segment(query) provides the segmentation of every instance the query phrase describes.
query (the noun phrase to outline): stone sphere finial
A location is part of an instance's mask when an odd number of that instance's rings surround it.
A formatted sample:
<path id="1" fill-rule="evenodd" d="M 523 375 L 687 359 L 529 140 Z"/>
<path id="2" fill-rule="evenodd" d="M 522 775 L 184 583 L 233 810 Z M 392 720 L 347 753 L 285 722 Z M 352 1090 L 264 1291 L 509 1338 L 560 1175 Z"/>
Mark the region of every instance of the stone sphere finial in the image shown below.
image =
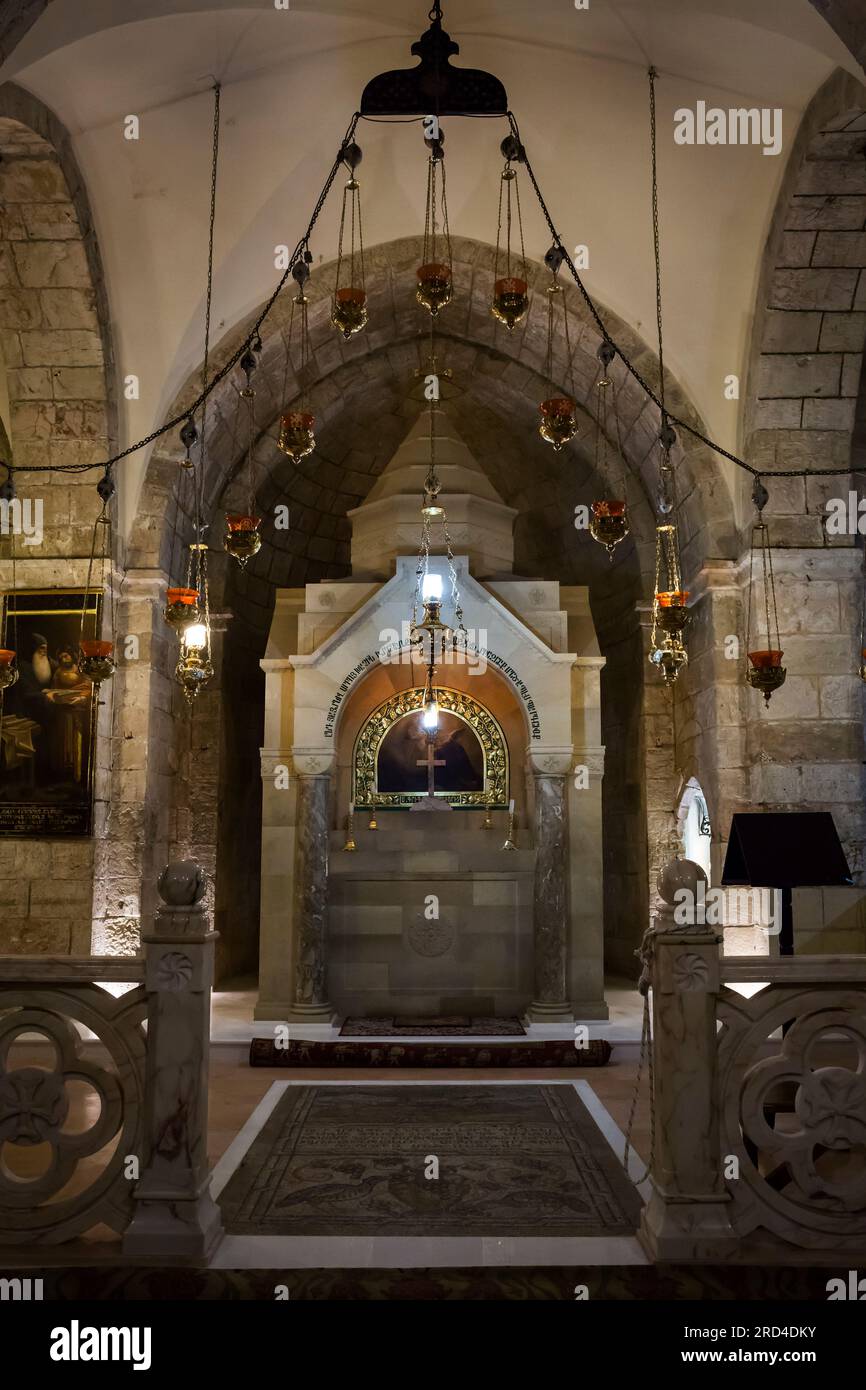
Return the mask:
<path id="1" fill-rule="evenodd" d="M 694 897 L 697 893 L 698 882 L 707 883 L 707 875 L 703 868 L 692 860 L 675 858 L 660 870 L 657 880 L 657 889 L 662 900 L 670 906 L 675 906 L 675 893 L 686 888 Z"/>
<path id="2" fill-rule="evenodd" d="M 170 862 L 163 870 L 159 877 L 157 887 L 163 902 L 169 906 L 175 907 L 192 906 L 200 902 L 206 891 L 206 875 L 194 859 Z"/>

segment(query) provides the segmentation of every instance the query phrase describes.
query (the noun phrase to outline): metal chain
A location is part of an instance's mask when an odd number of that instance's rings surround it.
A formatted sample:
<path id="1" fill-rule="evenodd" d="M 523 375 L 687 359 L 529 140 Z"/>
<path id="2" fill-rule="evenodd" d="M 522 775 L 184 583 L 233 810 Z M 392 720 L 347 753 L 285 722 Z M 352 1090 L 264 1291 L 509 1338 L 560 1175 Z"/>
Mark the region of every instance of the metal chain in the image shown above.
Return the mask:
<path id="1" fill-rule="evenodd" d="M 660 247 L 657 165 L 656 114 L 655 85 L 656 71 L 652 65 L 649 69 L 651 169 L 652 191 L 652 221 L 656 294 L 656 306 L 659 376 L 659 391 L 662 425 L 666 423 L 663 338 Z"/>
<path id="2" fill-rule="evenodd" d="M 504 175 L 500 178 L 498 202 L 497 233 L 494 267 L 494 283 L 499 277 L 500 248 L 502 224 L 503 188 L 506 182 Z M 510 241 L 510 217 L 509 219 L 509 243 Z M 506 161 L 506 170 L 510 162 Z"/>
<path id="3" fill-rule="evenodd" d="M 287 267 L 244 340 L 188 408 L 142 438 L 98 464 L 28 465 L 27 469 L 16 470 L 7 463 L 10 476 L 16 471 L 84 473 L 96 468 L 104 469 L 145 448 L 181 425 L 199 409 L 256 340 L 286 283 L 297 258 L 308 246 L 309 240 L 342 162 L 342 146 L 351 140 L 362 114 L 356 112 L 352 117 L 341 146 L 315 206 L 306 231 L 291 254 Z M 524 152 L 523 163 L 554 243 L 563 252 L 563 258 L 601 336 L 614 350 L 631 376 L 651 401 L 664 411 L 665 405 L 610 333 L 584 284 L 556 228 L 529 160 Z M 759 470 L 719 444 L 687 421 L 667 412 L 667 421 L 754 477 L 759 476 Z M 838 476 L 839 468 L 831 467 L 815 469 L 774 470 L 774 477 Z M 506 113 L 514 137 L 520 142 L 519 126 L 512 111 Z"/>
<path id="4" fill-rule="evenodd" d="M 194 521 L 196 542 L 201 546 L 203 529 L 206 428 L 208 398 L 207 389 L 209 365 L 213 285 L 213 270 L 217 184 L 219 149 L 221 85 L 217 82 L 213 86 L 214 100 L 208 242 L 206 295 L 204 329 L 204 342 L 201 386 L 203 398 L 201 410 L 200 439 L 198 469 L 192 471 L 192 482 L 194 494 Z M 196 550 L 196 588 L 201 591 L 202 577 L 201 548 Z"/>
<path id="5" fill-rule="evenodd" d="M 615 351 L 632 377 L 640 386 L 649 399 L 662 409 L 662 402 L 610 333 L 583 282 L 556 228 L 541 191 L 528 157 L 524 154 L 523 163 L 555 245 L 563 253 L 563 262 L 568 268 L 596 326 L 604 339 Z M 667 419 L 670 424 L 686 432 L 721 456 L 748 472 L 755 478 L 760 471 L 735 454 L 725 449 L 688 422 L 667 412 Z M 773 477 L 838 476 L 838 466 L 820 469 L 774 470 Z M 507 115 L 515 139 L 520 140 L 519 126 L 513 113 L 509 111 Z"/>
<path id="6" fill-rule="evenodd" d="M 342 162 L 342 156 L 338 155 L 319 196 L 306 231 L 297 243 L 288 261 L 288 266 L 252 326 L 247 336 L 232 355 L 208 382 L 205 390 L 198 395 L 188 408 L 136 442 L 99 464 L 79 465 L 28 465 L 26 470 L 15 470 L 8 464 L 10 475 L 15 471 L 84 473 L 93 469 L 110 467 L 181 426 L 202 407 L 205 400 L 230 373 L 259 337 L 259 333 L 291 275 L 291 269 L 307 246 Z M 351 140 L 361 113 L 355 113 L 344 137 L 343 144 Z"/>

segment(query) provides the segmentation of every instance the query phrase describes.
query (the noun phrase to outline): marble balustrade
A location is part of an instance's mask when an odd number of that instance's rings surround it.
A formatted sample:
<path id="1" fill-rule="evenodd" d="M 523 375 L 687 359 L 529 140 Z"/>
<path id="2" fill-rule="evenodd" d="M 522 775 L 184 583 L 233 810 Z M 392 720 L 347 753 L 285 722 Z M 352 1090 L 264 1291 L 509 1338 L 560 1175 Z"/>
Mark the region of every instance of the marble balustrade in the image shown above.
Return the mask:
<path id="1" fill-rule="evenodd" d="M 103 1223 L 123 1236 L 123 1254 L 186 1262 L 206 1261 L 223 1235 L 219 1213 L 211 1198 L 207 1145 L 210 1010 L 215 933 L 202 903 L 163 903 L 157 910 L 138 957 L 0 956 L 0 1141 L 22 1150 L 48 1142 L 54 1162 L 39 1177 L 17 1163 L 11 1172 L 0 1168 L 0 1249 L 63 1243 Z M 70 1103 L 67 1079 L 86 1080 L 100 1101 L 98 1116 L 87 1131 L 64 1133 Z M 54 1201 L 84 1160 L 89 1160 L 115 1138 L 114 1152 L 103 1167 L 87 1161 L 86 1182 L 73 1195 Z M 103 986 L 130 984 L 134 987 L 118 997 Z M 28 1050 L 20 1066 L 12 1049 L 16 1043 Z"/>
<path id="2" fill-rule="evenodd" d="M 652 992 L 654 1136 L 650 1199 L 642 1215 L 640 1239 L 651 1258 L 662 1261 L 782 1263 L 794 1260 L 828 1264 L 866 1260 L 866 956 L 808 956 L 773 959 L 722 957 L 719 934 L 702 928 L 674 926 L 672 913 L 662 908 L 647 941 Z M 737 985 L 761 985 L 759 991 L 744 994 Z"/>

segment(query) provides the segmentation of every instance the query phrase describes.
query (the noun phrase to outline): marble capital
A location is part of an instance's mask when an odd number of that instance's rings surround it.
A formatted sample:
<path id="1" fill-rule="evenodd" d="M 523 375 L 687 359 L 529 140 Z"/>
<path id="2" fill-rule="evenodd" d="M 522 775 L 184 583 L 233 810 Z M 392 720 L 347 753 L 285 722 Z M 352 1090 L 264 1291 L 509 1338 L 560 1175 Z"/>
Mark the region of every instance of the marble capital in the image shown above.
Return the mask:
<path id="1" fill-rule="evenodd" d="M 276 749 L 260 748 L 260 768 L 262 781 L 273 782 L 279 768 L 287 768 L 291 773 L 294 763 L 294 757 L 291 749 Z"/>
<path id="2" fill-rule="evenodd" d="M 295 746 L 292 750 L 292 769 L 298 777 L 329 776 L 333 772 L 336 764 L 336 757 L 333 748 L 325 747 L 303 747 Z"/>
<path id="3" fill-rule="evenodd" d="M 587 769 L 592 780 L 600 779 L 604 776 L 605 758 L 606 748 L 603 746 L 588 748 L 578 748 L 574 749 L 573 768 L 583 767 Z"/>
<path id="4" fill-rule="evenodd" d="M 565 776 L 570 772 L 574 762 L 575 751 L 572 745 L 552 745 L 532 744 L 527 750 L 530 768 L 534 776 Z"/>

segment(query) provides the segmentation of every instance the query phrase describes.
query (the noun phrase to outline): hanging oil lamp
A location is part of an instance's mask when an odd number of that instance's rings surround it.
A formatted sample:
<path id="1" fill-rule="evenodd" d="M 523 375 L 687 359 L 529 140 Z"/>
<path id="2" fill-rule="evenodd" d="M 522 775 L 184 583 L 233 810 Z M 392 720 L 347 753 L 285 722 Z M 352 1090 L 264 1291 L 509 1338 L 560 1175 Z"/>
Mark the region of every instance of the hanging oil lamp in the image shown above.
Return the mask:
<path id="1" fill-rule="evenodd" d="M 246 512 L 231 512 L 226 514 L 226 532 L 224 538 L 224 549 L 244 568 L 249 560 L 258 553 L 261 547 L 260 529 L 262 518 L 255 512 L 254 501 L 256 491 L 253 452 L 255 393 L 252 383 L 252 375 L 256 367 L 256 360 L 249 348 L 241 358 L 240 365 L 245 374 L 246 385 L 239 391 L 236 416 L 236 439 L 238 414 L 245 409 L 247 422 L 246 467 L 248 498 L 248 504 Z"/>
<path id="2" fill-rule="evenodd" d="M 226 533 L 224 539 L 224 549 L 244 568 L 249 560 L 259 552 L 262 543 L 259 529 L 262 521 L 261 516 L 250 513 L 226 513 Z"/>
<path id="3" fill-rule="evenodd" d="M 211 295 L 219 140 L 220 86 L 216 83 L 214 106 L 214 133 L 211 172 L 211 193 L 208 250 L 208 290 L 205 314 L 200 433 L 191 415 L 181 431 L 181 438 L 186 447 L 190 494 L 188 513 L 193 519 L 195 540 L 189 544 L 184 585 L 168 589 L 164 617 L 179 634 L 180 651 L 174 674 L 189 704 L 214 673 L 210 657 L 211 630 L 210 624 L 206 529 L 202 513 L 203 488 L 206 460 L 209 355 L 211 319 Z M 242 360 L 249 380 L 250 353 L 248 348 Z M 199 447 L 196 463 L 191 458 L 192 446 L 198 441 Z"/>
<path id="4" fill-rule="evenodd" d="M 337 266 L 331 319 L 346 341 L 365 327 L 368 319 L 359 185 L 354 173 L 362 158 L 362 153 L 358 144 L 348 143 L 341 150 L 342 159 L 349 169 L 351 177 L 344 188 L 339 233 Z M 349 226 L 349 256 L 344 258 L 344 236 L 348 214 Z"/>
<path id="5" fill-rule="evenodd" d="M 436 138 L 424 140 L 429 150 L 423 250 L 423 263 L 416 271 L 417 284 L 416 300 L 435 318 L 453 297 L 453 269 L 446 195 L 444 148 L 444 134 L 440 131 Z"/>
<path id="6" fill-rule="evenodd" d="M 436 398 L 430 398 L 430 461 L 425 481 L 421 512 L 421 533 L 416 568 L 416 580 L 409 633 L 411 642 L 427 665 L 427 678 L 423 702 L 428 733 L 434 732 L 438 725 L 438 705 L 433 694 L 433 682 L 437 652 L 442 653 L 446 647 L 465 646 L 467 638 L 446 510 L 440 497 L 441 484 L 436 471 Z M 441 572 L 430 568 L 431 537 L 433 525 L 441 526 L 451 598 L 456 624 L 456 632 L 442 617 L 444 578 Z M 422 617 L 418 618 L 419 601 L 423 609 Z"/>
<path id="7" fill-rule="evenodd" d="M 169 587 L 166 592 L 166 604 L 162 614 L 167 623 L 179 632 L 194 623 L 198 622 L 200 615 L 198 591 L 194 588 L 182 587 Z"/>
<path id="8" fill-rule="evenodd" d="M 575 392 L 573 380 L 573 368 L 569 334 L 567 307 L 562 289 L 557 280 L 558 272 L 564 259 L 564 251 L 554 244 L 545 255 L 545 262 L 551 272 L 551 281 L 547 290 L 547 343 L 545 377 L 553 387 L 553 347 L 555 307 L 561 304 L 571 389 L 571 395 L 553 393 L 540 403 L 541 420 L 539 430 L 540 436 L 558 452 L 573 438 L 577 431 L 575 415 Z"/>
<path id="9" fill-rule="evenodd" d="M 308 300 L 304 292 L 304 286 L 309 276 L 309 266 L 302 258 L 293 267 L 292 273 L 299 287 L 299 294 L 292 300 L 286 367 L 286 380 L 294 352 L 298 364 L 296 376 L 301 386 L 299 406 L 280 415 L 278 448 L 296 463 L 315 449 L 314 416 L 310 411 L 307 396 L 307 383 L 311 353 L 308 320 Z M 297 349 L 294 343 L 297 336 Z"/>
<path id="10" fill-rule="evenodd" d="M 97 686 L 114 675 L 115 666 L 113 641 L 99 636 L 99 630 L 103 617 L 103 606 L 99 601 L 99 593 L 93 592 L 94 604 L 90 610 L 89 602 L 97 542 L 101 537 L 102 553 L 102 592 L 106 592 L 106 566 L 112 554 L 110 504 L 116 488 L 109 467 L 96 487 L 102 501 L 102 509 L 94 524 L 90 557 L 82 607 L 79 642 L 78 671 Z M 93 612 L 93 634 L 86 637 L 87 616 Z"/>
<path id="11" fill-rule="evenodd" d="M 590 534 L 594 540 L 605 547 L 611 560 L 617 545 L 630 533 L 625 501 L 610 497 L 594 501 L 591 506 Z M 599 404 L 597 418 L 595 457 L 595 469 L 597 477 L 604 478 L 607 470 L 609 426 L 609 392 L 612 388 L 612 381 L 607 372 L 615 355 L 615 350 L 610 342 L 604 340 L 598 350 L 597 355 L 601 363 L 601 375 L 597 383 Z"/>
<path id="12" fill-rule="evenodd" d="M 491 310 L 494 317 L 510 331 L 526 314 L 529 305 L 528 284 L 517 171 L 512 165 L 523 158 L 523 151 L 515 136 L 511 135 L 503 140 L 500 148 L 506 162 L 500 179 L 499 204 L 493 295 Z M 516 217 L 520 246 L 520 260 L 512 256 L 512 227 Z M 504 260 L 500 254 L 504 201 L 505 205 L 505 239 Z"/>
<path id="13" fill-rule="evenodd" d="M 767 707 L 773 693 L 783 685 L 786 679 L 786 670 L 782 665 L 783 652 L 780 646 L 777 609 L 771 551 L 768 528 L 763 518 L 763 510 L 768 500 L 768 493 L 760 478 L 756 477 L 751 497 L 757 509 L 757 519 L 752 527 L 749 576 L 746 647 L 748 664 L 746 678 L 748 684 L 762 693 Z M 756 644 L 760 640 L 757 622 L 753 633 L 752 614 L 755 581 L 754 572 L 756 552 L 760 561 L 764 606 L 766 647 L 759 649 Z M 775 646 L 770 645 L 775 637 Z"/>
<path id="14" fill-rule="evenodd" d="M 664 416 L 659 439 L 662 451 L 658 505 L 660 519 L 656 527 L 655 576 L 649 661 L 659 669 L 666 685 L 673 685 L 689 658 L 681 637 L 691 617 L 686 607 L 690 591 L 683 589 L 681 577 L 674 474 L 670 460 L 670 451 L 676 440 L 676 436 Z"/>
<path id="15" fill-rule="evenodd" d="M 181 653 L 175 671 L 175 677 L 182 688 L 187 702 L 191 704 L 201 690 L 214 675 L 214 670 L 210 657 L 210 631 L 208 622 L 200 622 L 187 627 L 183 632 L 181 642 Z"/>

